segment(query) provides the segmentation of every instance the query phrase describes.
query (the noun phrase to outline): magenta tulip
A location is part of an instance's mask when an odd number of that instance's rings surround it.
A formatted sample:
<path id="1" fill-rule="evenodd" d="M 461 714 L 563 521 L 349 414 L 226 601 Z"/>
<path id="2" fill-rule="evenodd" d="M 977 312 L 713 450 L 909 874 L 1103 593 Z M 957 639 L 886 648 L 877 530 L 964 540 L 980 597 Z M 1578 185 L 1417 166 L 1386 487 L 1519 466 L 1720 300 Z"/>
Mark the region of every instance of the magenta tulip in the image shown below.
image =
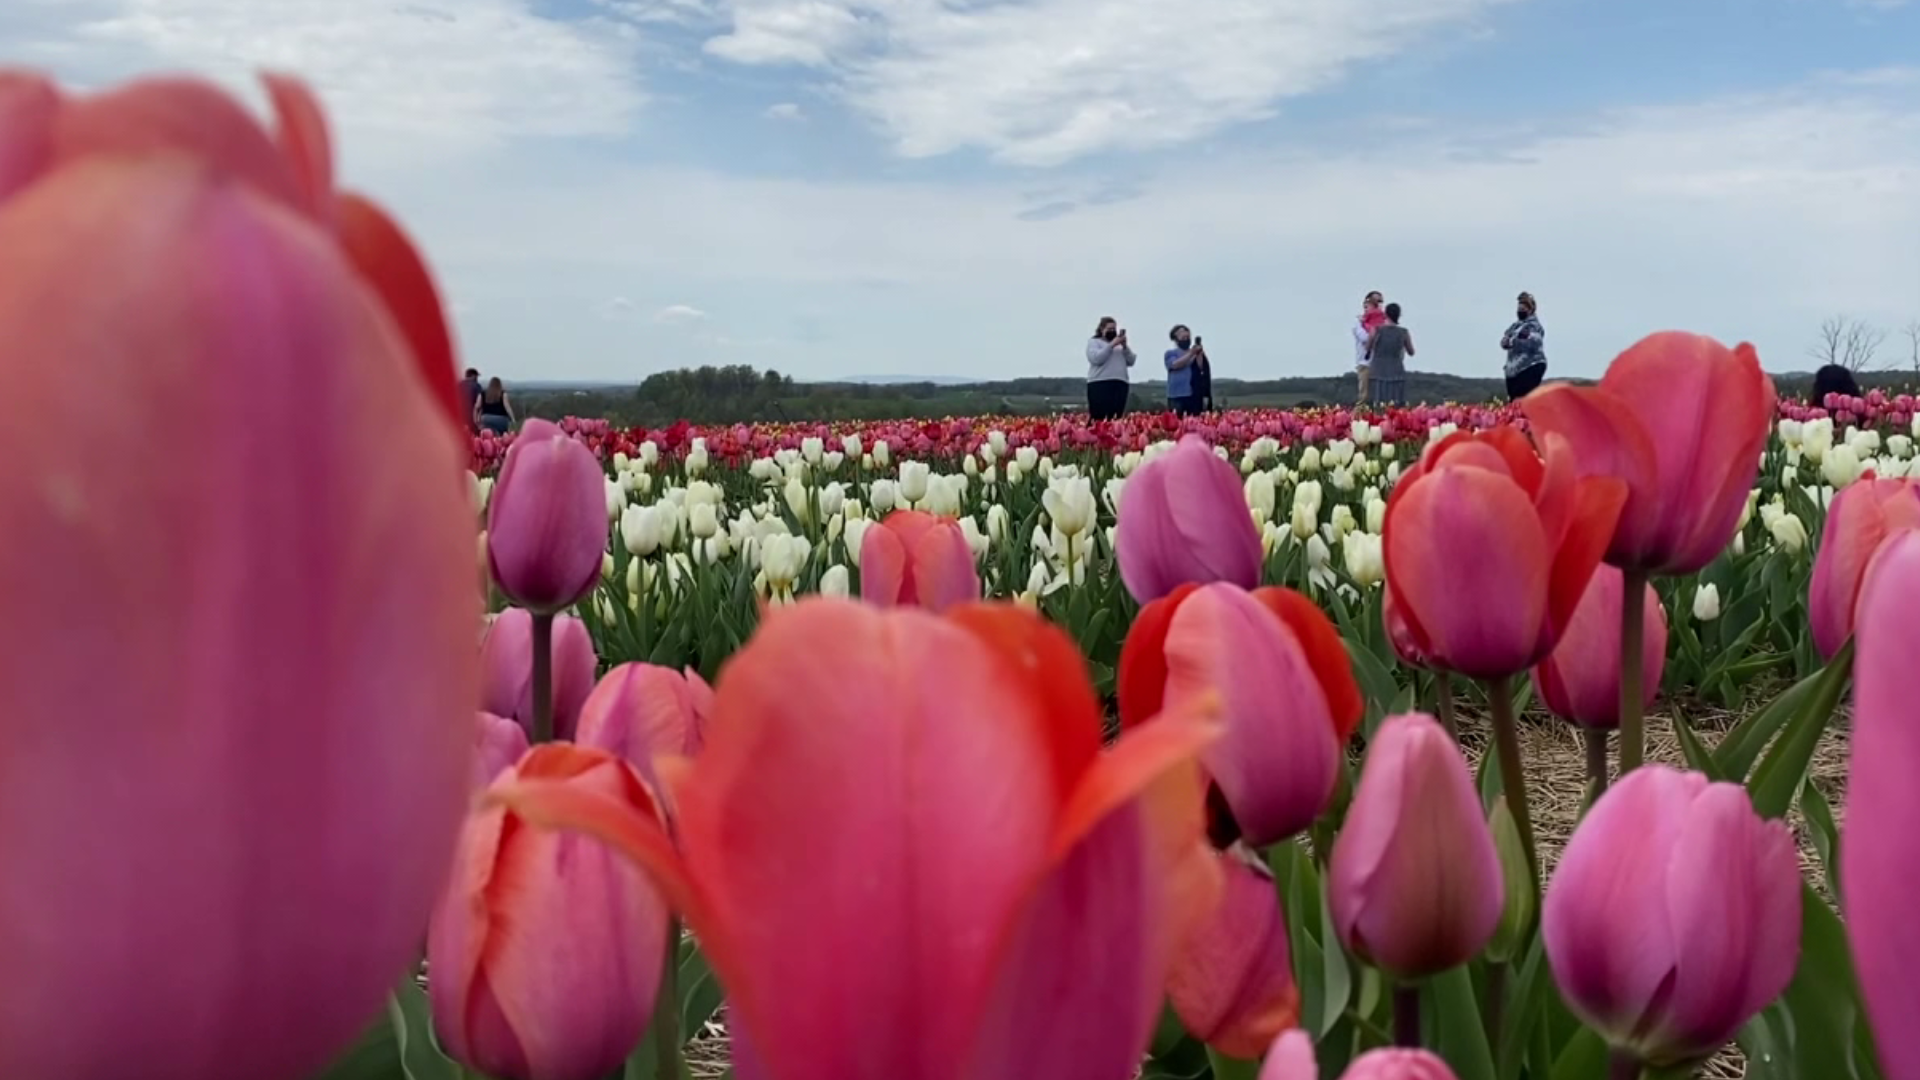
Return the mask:
<path id="1" fill-rule="evenodd" d="M 508 452 L 489 499 L 487 544 L 490 571 L 501 590 L 518 605 L 546 615 L 584 599 L 598 583 L 609 538 L 605 472 L 591 451 L 547 420 L 527 420 Z"/>
<path id="2" fill-rule="evenodd" d="M 1831 660 L 1852 636 L 1856 603 L 1867 564 L 1887 536 L 1896 531 L 1920 528 L 1920 484 L 1908 479 L 1877 479 L 1869 475 L 1837 491 L 1828 508 L 1809 591 L 1809 618 L 1813 639 L 1822 656 Z"/>
<path id="3" fill-rule="evenodd" d="M 276 133 L 264 131 L 239 103 L 207 85 L 170 79 L 68 100 L 43 79 L 0 71 L 0 360 L 8 416 L 0 431 L 0 594 L 11 626 L 0 654 L 0 986 L 0 1076 L 22 1080 L 115 1080 L 135 1075 L 241 1080 L 315 1075 L 380 1015 L 383 999 L 412 966 L 467 805 L 476 673 L 473 507 L 456 479 L 463 458 L 396 311 L 339 234 L 324 122 L 304 88 L 275 80 Z"/>
<path id="4" fill-rule="evenodd" d="M 1328 868 L 1329 896 L 1336 930 L 1349 951 L 1402 979 L 1418 979 L 1467 962 L 1486 946 L 1497 928 L 1505 898 L 1500 861 L 1469 770 L 1456 744 L 1433 718 L 1420 713 L 1386 718 L 1370 746 L 1346 821 L 1335 840 Z"/>
<path id="5" fill-rule="evenodd" d="M 1743 787 L 1652 763 L 1623 776 L 1597 801 L 1575 831 L 1547 887 L 1541 928 L 1555 981 L 1572 1011 L 1616 1048 L 1658 1068 L 1684 1064 L 1713 1053 L 1786 988 L 1798 963 L 1802 884 L 1793 839 L 1784 823 L 1760 819 Z"/>
<path id="6" fill-rule="evenodd" d="M 592 838 L 533 829 L 510 812 L 494 804 L 472 812 L 463 831 L 451 879 L 429 926 L 428 949 L 434 1034 L 451 1057 L 498 1080 L 596 1080 L 619 1068 L 644 1036 L 666 957 L 669 910 L 644 873 Z M 622 796 L 641 781 L 618 758 L 564 754 L 530 755 L 500 775 L 498 785 L 537 777 L 603 795 Z"/>
<path id="7" fill-rule="evenodd" d="M 532 615 L 524 609 L 508 608 L 491 621 L 482 642 L 482 709 L 513 719 L 530 729 L 533 721 L 532 676 Z M 554 735 L 559 738 L 572 739 L 582 708 L 594 687 L 598 659 L 584 621 L 570 616 L 556 616 L 551 640 Z"/>
<path id="8" fill-rule="evenodd" d="M 1279 1033 L 1298 1024 L 1300 999 L 1292 974 L 1288 933 L 1272 876 L 1235 851 L 1219 855 L 1226 883 L 1220 902 L 1188 938 L 1175 959 L 1168 985 L 1169 1001 L 1188 1033 L 1233 1059 L 1256 1060 Z"/>
<path id="9" fill-rule="evenodd" d="M 1913 976 L 1920 959 L 1920 938 L 1913 912 L 1913 868 L 1920 863 L 1920 785 L 1914 778 L 1920 763 L 1920 716 L 1916 715 L 1914 676 L 1920 669 L 1920 635 L 1914 632 L 1914 613 L 1920 610 L 1920 531 L 1908 530 L 1886 541 L 1868 568 L 1859 601 L 1854 664 L 1854 710 L 1844 837 L 1840 846 L 1842 893 L 1852 950 L 1868 1013 L 1888 1080 L 1920 1079 L 1920 1044 L 1912 1040 L 1909 1025 L 1920 1012 L 1920 985 Z"/>
<path id="10" fill-rule="evenodd" d="M 502 772 L 516 763 L 529 747 L 526 730 L 521 724 L 511 719 L 480 710 L 476 715 L 473 769 L 474 787 L 476 791 L 484 790 Z"/>
<path id="11" fill-rule="evenodd" d="M 1622 666 L 1621 624 L 1625 584 L 1623 571 L 1604 564 L 1594 572 L 1551 656 L 1536 666 L 1532 675 L 1543 702 L 1554 715 L 1583 727 L 1602 729 L 1618 728 L 1620 721 Z M 1644 585 L 1642 644 L 1643 709 L 1651 705 L 1661 683 L 1668 639 L 1668 622 L 1660 598 L 1651 585 Z"/>
<path id="12" fill-rule="evenodd" d="M 1457 1080 L 1456 1075 L 1443 1059 L 1423 1049 L 1383 1048 L 1370 1051 L 1355 1059 L 1341 1075 L 1341 1080 Z M 1305 1032 L 1296 1029 L 1285 1033 L 1275 1041 L 1257 1080 L 1318 1080 L 1320 1075 L 1312 1044 Z"/>
<path id="13" fill-rule="evenodd" d="M 582 709 L 574 741 L 620 756 L 651 781 L 655 777 L 654 760 L 662 756 L 693 757 L 704 743 L 704 728 L 711 705 L 711 691 L 698 674 L 645 663 L 628 663 L 613 668 L 597 683 Z"/>
<path id="14" fill-rule="evenodd" d="M 1183 583 L 1227 582 L 1250 590 L 1260 584 L 1263 562 L 1262 546 L 1236 469 L 1218 457 L 1199 436 L 1187 435 L 1171 451 L 1142 466 L 1128 478 L 1122 490 L 1115 544 L 1122 579 L 1131 594 L 1143 604 L 1164 596 Z"/>

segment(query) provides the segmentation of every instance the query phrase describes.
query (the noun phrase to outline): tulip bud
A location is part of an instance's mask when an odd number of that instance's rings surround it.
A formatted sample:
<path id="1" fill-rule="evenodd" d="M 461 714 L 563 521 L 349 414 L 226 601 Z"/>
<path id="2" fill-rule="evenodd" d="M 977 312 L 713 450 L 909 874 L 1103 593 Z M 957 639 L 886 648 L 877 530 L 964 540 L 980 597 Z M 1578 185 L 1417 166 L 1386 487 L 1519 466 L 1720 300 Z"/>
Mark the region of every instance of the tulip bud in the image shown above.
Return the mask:
<path id="1" fill-rule="evenodd" d="M 533 721 L 532 680 L 532 615 L 522 608 L 510 608 L 500 613 L 490 624 L 481 648 L 482 681 L 480 706 L 484 710 L 530 727 Z M 554 736 L 570 739 L 583 704 L 593 688 L 597 659 L 591 638 L 583 621 L 570 615 L 554 617 L 551 645 Z"/>
<path id="2" fill-rule="evenodd" d="M 650 555 L 660 546 L 660 509 L 655 506 L 628 506 L 622 512 L 619 523 L 623 544 L 631 555 L 642 559 Z"/>
<path id="3" fill-rule="evenodd" d="M 1773 519 L 1769 526 L 1769 530 L 1776 544 L 1784 551 L 1790 554 L 1798 553 L 1806 548 L 1808 535 L 1805 525 L 1797 515 L 1790 512 L 1782 512 Z"/>
<path id="4" fill-rule="evenodd" d="M 1621 683 L 1623 667 L 1621 626 L 1625 591 L 1624 572 L 1604 564 L 1595 569 L 1551 655 L 1533 668 L 1533 677 L 1544 705 L 1559 718 L 1590 728 L 1611 729 L 1620 726 Z M 1656 590 L 1649 584 L 1642 584 L 1642 635 L 1643 709 L 1652 705 L 1663 675 L 1669 631 L 1664 607 Z"/>
<path id="5" fill-rule="evenodd" d="M 1272 877 L 1242 846 L 1219 855 L 1226 883 L 1217 907 L 1193 930 L 1175 959 L 1167 987 L 1170 1004 L 1189 1033 L 1220 1052 L 1237 1059 L 1255 1060 L 1279 1033 L 1298 1024 L 1300 997 L 1291 973 L 1288 931 Z"/>
<path id="6" fill-rule="evenodd" d="M 1701 585 L 1696 591 L 1692 606 L 1692 615 L 1695 620 L 1702 623 L 1709 623 L 1718 619 L 1721 613 L 1719 592 L 1716 583 L 1709 582 Z"/>
<path id="7" fill-rule="evenodd" d="M 861 594 L 866 602 L 881 606 L 921 606 L 935 611 L 981 598 L 981 585 L 972 550 L 961 527 L 951 518 L 939 518 L 921 511 L 897 511 L 870 529 L 863 522 L 857 542 L 850 523 L 848 534 L 849 550 L 859 553 L 856 562 L 862 571 Z"/>
<path id="8" fill-rule="evenodd" d="M 1489 819 L 1490 829 L 1500 864 L 1504 896 L 1500 920 L 1487 949 L 1488 958 L 1496 962 L 1511 962 L 1519 956 L 1528 942 L 1537 910 L 1537 904 L 1529 857 L 1504 793 L 1496 801 Z"/>
<path id="9" fill-rule="evenodd" d="M 516 604 L 548 615 L 578 602 L 594 588 L 607 542 L 607 497 L 605 476 L 590 450 L 551 423 L 537 419 L 528 421 L 508 452 L 489 505 L 488 528 L 490 564 L 495 582 Z"/>
<path id="10" fill-rule="evenodd" d="M 1441 1058 L 1425 1050 L 1394 1047 L 1371 1050 L 1355 1059 L 1341 1075 L 1341 1080 L 1457 1080 L 1456 1075 Z M 1258 1080 L 1319 1080 L 1320 1074 L 1312 1044 L 1306 1032 L 1296 1028 L 1283 1033 L 1274 1043 L 1258 1076 Z"/>
<path id="11" fill-rule="evenodd" d="M 1337 932 L 1350 952 L 1403 980 L 1422 978 L 1469 961 L 1487 945 L 1500 922 L 1504 897 L 1500 861 L 1469 770 L 1457 746 L 1434 719 L 1421 713 L 1386 718 L 1369 749 L 1346 821 L 1335 840 L 1328 871 L 1330 901 Z"/>
<path id="12" fill-rule="evenodd" d="M 822 595 L 833 597 L 846 597 L 850 595 L 850 574 L 846 565 L 836 563 L 828 568 L 822 575 L 819 590 Z"/>
<path id="13" fill-rule="evenodd" d="M 1743 1024 L 1785 990 L 1798 963 L 1801 922 L 1801 881 L 1794 841 L 1784 822 L 1761 820 L 1742 787 L 1651 763 L 1628 774 L 1600 797 L 1576 829 L 1555 870 L 1544 901 L 1542 933 L 1553 976 L 1571 1010 L 1617 1049 L 1659 1068 L 1703 1058 L 1730 1040 Z"/>

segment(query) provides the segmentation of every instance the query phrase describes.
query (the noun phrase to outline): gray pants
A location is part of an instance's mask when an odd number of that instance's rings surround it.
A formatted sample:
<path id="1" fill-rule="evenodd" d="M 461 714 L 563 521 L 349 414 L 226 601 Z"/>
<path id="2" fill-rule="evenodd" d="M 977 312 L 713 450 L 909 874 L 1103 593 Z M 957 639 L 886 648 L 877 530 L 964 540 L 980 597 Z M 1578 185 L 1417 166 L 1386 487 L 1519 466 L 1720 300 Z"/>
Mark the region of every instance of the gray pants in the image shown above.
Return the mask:
<path id="1" fill-rule="evenodd" d="M 1370 395 L 1373 403 L 1382 406 L 1405 406 L 1406 380 L 1405 376 L 1385 377 L 1374 375 L 1370 383 Z"/>

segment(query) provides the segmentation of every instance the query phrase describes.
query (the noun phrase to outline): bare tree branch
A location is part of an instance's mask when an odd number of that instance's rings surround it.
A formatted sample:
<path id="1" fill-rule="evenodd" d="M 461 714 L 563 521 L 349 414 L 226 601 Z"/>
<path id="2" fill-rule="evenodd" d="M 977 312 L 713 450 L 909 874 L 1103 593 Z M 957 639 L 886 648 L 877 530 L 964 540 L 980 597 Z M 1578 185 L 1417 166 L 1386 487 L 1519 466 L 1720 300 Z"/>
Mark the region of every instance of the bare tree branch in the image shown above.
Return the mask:
<path id="1" fill-rule="evenodd" d="M 1910 362 L 1917 376 L 1920 376 L 1920 318 L 1908 322 L 1902 331 L 1909 342 Z"/>
<path id="2" fill-rule="evenodd" d="M 1868 369 L 1887 336 L 1886 331 L 1863 320 L 1835 314 L 1822 322 L 1816 344 L 1809 349 L 1809 355 L 1822 366 L 1839 365 L 1856 374 Z"/>

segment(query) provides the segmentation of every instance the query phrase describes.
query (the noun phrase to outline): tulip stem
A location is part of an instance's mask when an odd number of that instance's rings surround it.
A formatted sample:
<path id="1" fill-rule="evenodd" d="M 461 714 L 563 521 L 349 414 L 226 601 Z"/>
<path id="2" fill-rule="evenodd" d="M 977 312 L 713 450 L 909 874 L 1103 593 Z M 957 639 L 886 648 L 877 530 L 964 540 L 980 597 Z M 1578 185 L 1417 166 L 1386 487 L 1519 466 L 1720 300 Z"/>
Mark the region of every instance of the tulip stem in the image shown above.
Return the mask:
<path id="1" fill-rule="evenodd" d="M 1643 764 L 1645 738 L 1643 712 L 1644 689 L 1643 646 L 1647 576 L 1644 571 L 1628 570 L 1623 572 L 1624 590 L 1622 606 L 1620 742 L 1618 775 L 1622 777 Z"/>
<path id="2" fill-rule="evenodd" d="M 1436 672 L 1436 710 L 1444 730 L 1458 744 L 1459 736 L 1455 713 L 1454 698 L 1450 672 Z"/>
<path id="3" fill-rule="evenodd" d="M 1232 1058 L 1210 1047 L 1206 1050 L 1213 1080 L 1256 1080 L 1260 1070 L 1260 1063 Z"/>
<path id="4" fill-rule="evenodd" d="M 1491 961 L 1486 968 L 1485 1023 L 1489 1045 L 1496 1048 L 1501 1045 L 1502 1029 L 1504 1022 L 1509 966 L 1505 961 Z"/>
<path id="5" fill-rule="evenodd" d="M 1422 1043 L 1421 1002 L 1419 984 L 1407 983 L 1394 986 L 1392 997 L 1395 1045 L 1406 1048 L 1420 1048 Z"/>
<path id="6" fill-rule="evenodd" d="M 684 1073 L 682 1054 L 684 1039 L 677 974 L 683 924 L 678 918 L 669 919 L 665 957 L 651 1022 L 656 1055 L 656 1080 L 682 1080 Z"/>
<path id="7" fill-rule="evenodd" d="M 531 677 L 532 717 L 531 740 L 536 746 L 553 740 L 552 642 L 553 618 L 551 614 L 534 613 L 531 618 L 531 644 L 532 652 Z"/>
<path id="8" fill-rule="evenodd" d="M 1643 1066 L 1640 1061 L 1629 1053 L 1615 1051 L 1610 1055 L 1608 1075 L 1609 1080 L 1641 1080 Z"/>
<path id="9" fill-rule="evenodd" d="M 1498 763 L 1507 804 L 1526 855 L 1530 880 L 1535 890 L 1539 889 L 1539 871 L 1534 829 L 1531 818 L 1530 799 L 1525 781 L 1524 768 L 1518 739 L 1510 677 L 1504 676 L 1486 681 L 1493 714 L 1493 722 Z"/>
<path id="10" fill-rule="evenodd" d="M 1592 797 L 1597 800 L 1608 789 L 1609 777 L 1608 733 L 1604 728 L 1583 728 L 1582 733 L 1585 745 L 1588 773 L 1592 788 Z"/>

